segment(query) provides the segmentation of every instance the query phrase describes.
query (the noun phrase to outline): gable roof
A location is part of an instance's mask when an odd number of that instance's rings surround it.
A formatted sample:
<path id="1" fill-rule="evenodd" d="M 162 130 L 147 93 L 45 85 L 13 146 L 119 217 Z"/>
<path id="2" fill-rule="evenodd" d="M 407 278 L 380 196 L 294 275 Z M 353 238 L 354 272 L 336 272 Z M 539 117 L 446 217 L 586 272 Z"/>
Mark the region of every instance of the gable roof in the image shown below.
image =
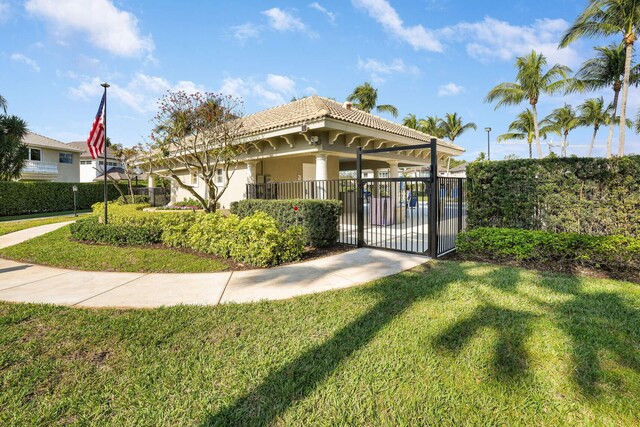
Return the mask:
<path id="1" fill-rule="evenodd" d="M 307 122 L 324 118 L 330 118 L 367 127 L 373 129 L 379 130 L 425 142 L 430 142 L 432 136 L 352 107 L 348 108 L 333 100 L 315 95 L 249 115 L 243 118 L 243 129 L 241 133 L 246 136 L 302 124 Z M 445 141 L 445 144 L 461 149 L 461 148 Z"/>
<path id="2" fill-rule="evenodd" d="M 62 142 L 39 134 L 32 132 L 28 132 L 26 136 L 24 137 L 23 142 L 28 146 L 44 148 L 55 149 L 60 151 L 73 152 L 82 152 L 82 150 L 68 145 Z"/>
<path id="3" fill-rule="evenodd" d="M 82 150 L 81 156 L 79 157 L 84 158 L 91 158 L 86 141 L 76 141 L 74 142 L 70 142 L 65 145 L 67 145 L 77 149 Z M 108 146 L 107 149 L 107 158 L 110 159 L 117 159 L 114 155 L 112 151 Z"/>

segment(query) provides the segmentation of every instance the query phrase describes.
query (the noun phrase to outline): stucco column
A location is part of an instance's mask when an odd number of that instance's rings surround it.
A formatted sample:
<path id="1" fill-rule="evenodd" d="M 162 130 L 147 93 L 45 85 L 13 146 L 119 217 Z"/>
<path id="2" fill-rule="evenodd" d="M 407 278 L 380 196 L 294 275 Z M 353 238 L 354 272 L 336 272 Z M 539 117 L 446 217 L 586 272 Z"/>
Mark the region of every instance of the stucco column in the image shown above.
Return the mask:
<path id="1" fill-rule="evenodd" d="M 399 176 L 399 171 L 398 166 L 399 162 L 395 160 L 391 161 L 388 161 L 389 167 L 389 177 L 392 178 L 398 178 Z"/>
<path id="2" fill-rule="evenodd" d="M 255 184 L 256 182 L 257 175 L 256 170 L 256 168 L 258 161 L 246 161 L 244 162 L 247 166 L 247 184 Z"/>
<path id="3" fill-rule="evenodd" d="M 328 178 L 328 166 L 327 155 L 319 153 L 315 155 L 316 161 L 316 172 L 315 181 L 321 181 L 316 183 L 316 191 L 315 198 L 319 199 L 323 199 L 327 198 L 327 185 L 326 181 Z"/>
<path id="4" fill-rule="evenodd" d="M 378 169 L 373 169 L 373 178 L 379 178 L 380 176 L 380 170 Z"/>
<path id="5" fill-rule="evenodd" d="M 154 188 L 155 186 L 155 179 L 152 173 L 150 172 L 149 171 L 148 178 L 148 188 Z"/>

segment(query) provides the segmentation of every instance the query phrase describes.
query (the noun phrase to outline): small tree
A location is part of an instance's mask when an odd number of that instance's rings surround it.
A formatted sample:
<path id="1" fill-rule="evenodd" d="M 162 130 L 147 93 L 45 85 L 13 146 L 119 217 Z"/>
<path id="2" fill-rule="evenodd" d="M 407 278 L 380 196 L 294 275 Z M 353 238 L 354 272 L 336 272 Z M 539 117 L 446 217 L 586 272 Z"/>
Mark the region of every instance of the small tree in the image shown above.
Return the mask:
<path id="1" fill-rule="evenodd" d="M 119 186 L 118 180 L 110 175 L 107 175 L 108 179 L 112 180 L 114 185 L 121 194 L 123 201 L 133 203 L 135 202 L 133 187 L 136 175 L 136 161 L 142 152 L 142 147 L 138 145 L 131 147 L 123 147 L 122 144 L 116 143 L 118 144 L 111 144 L 109 148 L 110 148 L 114 156 L 120 160 L 122 165 L 124 179 L 127 181 L 127 187 L 130 198 L 127 199 Z M 107 168 L 105 165 L 105 171 Z"/>
<path id="2" fill-rule="evenodd" d="M 28 150 L 23 140 L 27 133 L 27 125 L 25 121 L 16 116 L 12 116 L 0 115 L 0 181 L 7 181 L 17 179 L 21 176 L 21 171 L 28 156 Z"/>
<path id="3" fill-rule="evenodd" d="M 206 212 L 215 212 L 218 201 L 225 192 L 231 179 L 237 168 L 238 158 L 245 150 L 244 146 L 237 142 L 242 130 L 242 100 L 233 97 L 212 93 L 198 93 L 190 94 L 181 91 L 168 93 L 159 101 L 159 110 L 154 119 L 155 128 L 152 133 L 150 146 L 152 163 L 166 172 L 178 186 L 188 191 L 202 206 Z M 206 187 L 206 195 L 201 195 L 180 176 L 182 171 L 187 171 L 189 176 L 196 175 Z M 223 180 L 217 182 L 219 170 L 222 174 Z"/>

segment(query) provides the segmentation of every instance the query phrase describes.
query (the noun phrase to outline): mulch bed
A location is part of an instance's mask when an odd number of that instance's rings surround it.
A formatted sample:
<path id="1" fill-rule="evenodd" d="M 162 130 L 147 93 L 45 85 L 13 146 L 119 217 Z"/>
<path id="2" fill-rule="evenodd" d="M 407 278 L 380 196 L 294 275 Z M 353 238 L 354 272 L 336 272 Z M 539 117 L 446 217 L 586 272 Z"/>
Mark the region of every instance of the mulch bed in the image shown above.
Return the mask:
<path id="1" fill-rule="evenodd" d="M 441 259 L 457 261 L 470 261 L 483 262 L 502 266 L 523 268 L 537 270 L 545 272 L 563 273 L 576 276 L 631 281 L 629 282 L 640 283 L 640 271 L 609 271 L 582 266 L 565 262 L 531 262 L 511 260 L 499 260 L 477 256 L 463 255 L 454 251 L 440 258 Z"/>

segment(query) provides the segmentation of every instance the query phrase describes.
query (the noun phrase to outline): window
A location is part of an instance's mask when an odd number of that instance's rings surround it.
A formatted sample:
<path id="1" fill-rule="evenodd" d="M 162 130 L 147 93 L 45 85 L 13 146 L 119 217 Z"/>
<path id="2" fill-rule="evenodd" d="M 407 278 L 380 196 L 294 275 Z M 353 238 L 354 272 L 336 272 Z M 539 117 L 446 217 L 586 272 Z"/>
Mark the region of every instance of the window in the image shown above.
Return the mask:
<path id="1" fill-rule="evenodd" d="M 36 161 L 41 161 L 41 150 L 39 149 L 33 148 L 29 148 L 29 160 Z"/>
<path id="2" fill-rule="evenodd" d="M 73 154 L 69 153 L 59 153 L 59 163 L 70 164 L 74 163 L 73 162 Z"/>
<path id="3" fill-rule="evenodd" d="M 198 175 L 196 173 L 192 173 L 191 176 L 191 186 L 196 187 L 198 186 Z"/>
<path id="4" fill-rule="evenodd" d="M 85 161 L 81 161 L 80 164 L 83 165 L 91 165 L 92 161 L 84 160 Z"/>
<path id="5" fill-rule="evenodd" d="M 218 184 L 224 184 L 224 180 L 223 169 L 216 169 L 215 179 L 215 183 Z"/>

